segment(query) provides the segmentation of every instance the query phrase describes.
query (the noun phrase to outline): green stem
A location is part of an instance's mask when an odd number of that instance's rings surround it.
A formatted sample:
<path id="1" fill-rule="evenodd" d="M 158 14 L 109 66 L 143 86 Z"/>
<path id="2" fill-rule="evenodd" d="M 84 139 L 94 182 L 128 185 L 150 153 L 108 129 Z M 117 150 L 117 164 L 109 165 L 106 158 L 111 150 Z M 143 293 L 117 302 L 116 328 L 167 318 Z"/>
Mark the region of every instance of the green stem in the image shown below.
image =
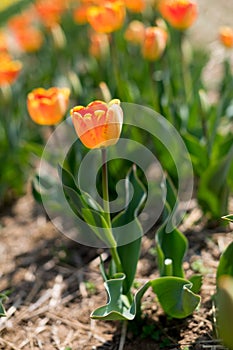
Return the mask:
<path id="1" fill-rule="evenodd" d="M 152 104 L 156 112 L 160 113 L 159 99 L 158 92 L 158 85 L 155 79 L 154 74 L 155 73 L 154 68 L 154 62 L 149 62 L 149 72 L 151 83 L 152 95 L 151 93 L 152 100 Z"/>
<path id="2" fill-rule="evenodd" d="M 108 181 L 107 159 L 107 152 L 106 148 L 102 148 L 101 150 L 102 154 L 102 182 L 103 200 L 103 204 L 104 210 L 106 214 L 107 220 L 108 225 L 111 231 L 111 235 L 114 236 L 112 235 L 111 224 L 110 209 L 109 202 Z M 122 272 L 122 268 L 120 259 L 117 251 L 117 247 L 113 245 L 110 249 L 111 254 L 116 266 L 117 272 Z M 110 241 L 113 240 L 114 242 L 114 237 L 111 237 Z"/>

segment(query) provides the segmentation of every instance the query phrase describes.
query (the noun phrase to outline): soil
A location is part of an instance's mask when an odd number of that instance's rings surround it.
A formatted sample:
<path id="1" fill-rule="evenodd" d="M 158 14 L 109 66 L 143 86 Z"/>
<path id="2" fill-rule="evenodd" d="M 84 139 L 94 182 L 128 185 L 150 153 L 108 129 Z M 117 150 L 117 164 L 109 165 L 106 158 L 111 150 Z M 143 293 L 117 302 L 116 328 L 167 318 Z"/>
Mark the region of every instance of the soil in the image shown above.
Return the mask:
<path id="1" fill-rule="evenodd" d="M 91 320 L 89 316 L 92 310 L 106 302 L 106 296 L 99 270 L 99 252 L 106 260 L 108 256 L 108 251 L 102 251 L 81 245 L 70 240 L 56 230 L 52 224 L 47 220 L 42 208 L 36 204 L 30 193 L 29 188 L 27 195 L 21 198 L 0 216 L 1 227 L 0 268 L 1 274 L 0 291 L 10 290 L 8 300 L 4 303 L 8 316 L 0 319 L 0 349 L 8 350 L 13 349 L 73 350 L 118 349 L 122 331 L 122 324 L 118 322 L 105 322 Z M 202 301 L 198 310 L 191 316 L 183 320 L 177 320 L 166 317 L 156 302 L 153 292 L 147 292 L 143 300 L 143 324 L 133 328 L 133 324 L 128 324 L 127 334 L 124 345 L 124 350 L 143 349 L 201 349 L 224 348 L 216 337 L 215 310 L 213 299 L 215 291 L 215 274 L 221 253 L 232 239 L 232 232 L 226 229 L 216 230 L 203 228 L 201 211 L 194 206 L 185 220 L 181 229 L 186 232 L 190 247 L 184 265 L 187 276 L 200 271 L 203 275 L 203 286 L 201 292 Z M 158 275 L 156 260 L 153 250 L 154 244 L 154 231 L 144 236 L 141 257 L 137 273 L 137 281 L 144 282 Z"/>
<path id="2" fill-rule="evenodd" d="M 0 252 L 0 291 L 9 291 L 8 299 L 4 304 L 8 316 L 0 319 L 0 350 L 38 350 L 91 350 L 118 349 L 125 330 L 121 322 L 110 322 L 94 321 L 89 318 L 91 311 L 106 302 L 106 296 L 99 270 L 99 254 L 102 253 L 104 258 L 108 259 L 108 252 L 81 245 L 70 240 L 56 230 L 47 219 L 43 209 L 35 202 L 28 187 L 26 195 L 18 200 L 11 207 L 3 209 L 0 218 L 1 239 Z M 216 271 L 221 253 L 232 240 L 232 229 L 207 229 L 203 223 L 201 211 L 194 205 L 181 229 L 186 235 L 189 241 L 189 248 L 184 265 L 187 276 L 200 271 L 203 275 L 203 285 L 200 293 L 202 300 L 199 308 L 189 317 L 183 320 L 177 320 L 166 317 L 156 301 L 154 294 L 148 291 L 143 300 L 143 312 L 145 316 L 142 325 L 135 327 L 129 322 L 123 349 L 128 350 L 142 349 L 146 350 L 167 349 L 225 349 L 217 337 L 214 297 L 216 289 L 215 279 Z M 232 23 L 233 0 L 212 3 L 202 0 L 199 1 L 201 9 L 199 19 L 190 33 L 196 42 L 201 41 L 204 45 L 208 44 L 213 53 L 213 63 L 220 60 L 215 58 L 222 52 L 219 46 L 216 54 L 216 36 L 218 26 Z M 138 282 L 144 282 L 159 275 L 153 250 L 154 244 L 154 231 L 143 237 L 143 246 L 136 278 Z M 212 64 L 209 76 L 216 73 Z M 209 21 L 205 20 L 208 15 Z"/>

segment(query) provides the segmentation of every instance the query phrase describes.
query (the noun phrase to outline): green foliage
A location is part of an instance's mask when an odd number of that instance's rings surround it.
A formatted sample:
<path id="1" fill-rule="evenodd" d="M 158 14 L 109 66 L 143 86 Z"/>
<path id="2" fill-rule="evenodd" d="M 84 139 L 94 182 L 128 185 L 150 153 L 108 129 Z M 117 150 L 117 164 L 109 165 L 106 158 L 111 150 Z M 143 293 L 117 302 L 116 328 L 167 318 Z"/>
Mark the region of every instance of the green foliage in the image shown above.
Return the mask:
<path id="1" fill-rule="evenodd" d="M 7 293 L 1 293 L 0 296 L 0 317 L 4 317 L 6 316 L 6 312 L 4 306 L 3 307 L 3 303 L 7 298 Z"/>
<path id="2" fill-rule="evenodd" d="M 228 245 L 228 246 L 222 254 L 220 259 L 217 271 L 217 282 L 221 276 L 227 275 L 233 277 L 233 242 Z"/>
<path id="3" fill-rule="evenodd" d="M 227 347 L 232 350 L 233 348 L 233 335 L 232 331 L 233 317 L 233 277 L 229 275 L 223 275 L 219 277 L 218 284 L 217 301 L 218 311 L 217 324 L 218 322 L 219 335 L 222 340 Z"/>

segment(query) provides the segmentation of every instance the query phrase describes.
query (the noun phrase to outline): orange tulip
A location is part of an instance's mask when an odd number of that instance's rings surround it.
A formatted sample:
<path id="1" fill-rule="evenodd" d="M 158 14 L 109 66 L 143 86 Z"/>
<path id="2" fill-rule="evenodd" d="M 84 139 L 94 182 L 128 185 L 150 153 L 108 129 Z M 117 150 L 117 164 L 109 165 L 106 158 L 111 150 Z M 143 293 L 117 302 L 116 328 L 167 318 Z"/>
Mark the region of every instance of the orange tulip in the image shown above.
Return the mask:
<path id="1" fill-rule="evenodd" d="M 46 27 L 50 28 L 59 23 L 60 23 L 61 17 L 63 13 L 66 9 L 66 3 L 62 0 L 37 0 L 35 4 L 35 6 L 38 16 L 42 22 L 43 22 Z"/>
<path id="2" fill-rule="evenodd" d="M 108 2 L 107 1 L 105 5 L 96 6 L 92 6 L 88 9 L 87 13 L 87 17 L 88 21 L 95 31 L 102 33 L 110 33 L 119 29 L 123 24 L 125 17 L 125 8 L 124 4 L 120 1 L 115 1 L 117 2 Z"/>
<path id="3" fill-rule="evenodd" d="M 145 27 L 143 23 L 137 20 L 133 20 L 133 21 L 129 23 L 129 25 L 126 30 L 124 36 L 126 40 L 134 44 L 142 44 L 143 41 L 145 36 Z"/>
<path id="4" fill-rule="evenodd" d="M 75 22 L 79 24 L 84 24 L 88 22 L 87 18 L 87 14 L 89 7 L 89 5 L 88 4 L 84 4 L 82 5 L 81 5 L 73 11 L 73 17 Z"/>
<path id="5" fill-rule="evenodd" d="M 147 27 L 145 31 L 145 37 L 144 41 L 142 45 L 142 53 L 144 58 L 148 60 L 153 61 L 159 59 L 162 55 L 166 47 L 167 39 L 167 33 L 164 29 L 157 27 Z"/>
<path id="6" fill-rule="evenodd" d="M 188 28 L 193 24 L 197 17 L 197 4 L 195 1 L 191 0 L 161 0 L 158 5 L 159 9 L 160 12 L 165 19 L 175 28 L 180 30 L 184 30 Z"/>
<path id="7" fill-rule="evenodd" d="M 19 30 L 14 33 L 14 38 L 20 50 L 30 53 L 30 52 L 34 52 L 38 51 L 41 47 L 43 42 L 43 37 L 42 32 L 35 28 L 34 29 L 32 26 L 27 28 Z"/>
<path id="8" fill-rule="evenodd" d="M 7 53 L 1 53 L 0 56 L 0 86 L 11 84 L 16 80 L 22 68 L 22 64 L 21 62 L 17 60 L 13 60 Z"/>
<path id="9" fill-rule="evenodd" d="M 52 87 L 47 90 L 43 88 L 38 88 L 29 93 L 27 99 L 27 106 L 29 114 L 32 120 L 38 124 L 43 125 L 52 125 L 56 124 L 61 121 L 64 116 L 68 106 L 70 91 L 68 88 L 62 88 Z"/>
<path id="10" fill-rule="evenodd" d="M 135 12 L 138 13 L 143 12 L 144 8 L 145 10 L 146 5 L 146 1 L 144 0 L 124 0 L 124 2 L 129 11 Z"/>
<path id="11" fill-rule="evenodd" d="M 90 103 L 87 107 L 79 106 L 74 107 L 71 111 L 72 120 L 77 134 L 82 142 L 86 147 L 91 149 L 105 147 L 116 144 L 120 136 L 121 131 L 123 122 L 123 112 L 120 106 L 120 100 L 114 99 L 108 103 L 108 104 L 102 101 L 95 101 Z"/>
<path id="12" fill-rule="evenodd" d="M 109 51 L 109 42 L 108 35 L 103 33 L 92 32 L 90 35 L 90 40 L 89 53 L 93 56 L 98 59 L 107 55 Z"/>
<path id="13" fill-rule="evenodd" d="M 219 38 L 222 44 L 227 48 L 232 48 L 233 46 L 233 28 L 226 26 L 222 27 L 221 27 L 219 31 Z"/>

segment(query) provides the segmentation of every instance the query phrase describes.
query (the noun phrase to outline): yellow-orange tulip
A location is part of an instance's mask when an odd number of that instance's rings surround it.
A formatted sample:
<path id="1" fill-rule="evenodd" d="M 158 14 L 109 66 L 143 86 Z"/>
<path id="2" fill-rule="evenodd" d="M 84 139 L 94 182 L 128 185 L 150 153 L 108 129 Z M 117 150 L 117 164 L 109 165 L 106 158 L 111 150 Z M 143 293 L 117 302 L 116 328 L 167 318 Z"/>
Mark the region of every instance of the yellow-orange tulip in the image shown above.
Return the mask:
<path id="1" fill-rule="evenodd" d="M 169 23 L 175 28 L 180 30 L 184 30 L 188 28 L 193 24 L 197 17 L 198 12 L 197 8 L 197 4 L 195 1 L 191 0 L 161 0 L 158 6 L 159 10 L 162 15 L 167 21 Z"/>
<path id="2" fill-rule="evenodd" d="M 28 94 L 27 101 L 27 106 L 29 114 L 32 120 L 38 124 L 43 125 L 54 125 L 61 121 L 65 114 L 68 106 L 70 91 L 68 88 L 62 88 L 52 87 L 47 90 L 43 88 L 39 88 L 35 89 Z"/>
<path id="3" fill-rule="evenodd" d="M 163 29 L 159 27 L 147 27 L 145 31 L 145 36 L 144 41 L 142 45 L 142 53 L 144 58 L 150 61 L 153 61 L 159 59 L 162 55 L 166 47 L 167 39 L 167 32 Z"/>
<path id="4" fill-rule="evenodd" d="M 146 5 L 146 1 L 144 0 L 124 0 L 124 2 L 129 11 L 131 11 L 137 13 L 143 12 L 144 8 L 145 10 Z"/>
<path id="5" fill-rule="evenodd" d="M 95 101 L 90 103 L 87 107 L 79 106 L 74 107 L 71 111 L 72 120 L 77 134 L 82 142 L 86 147 L 91 149 L 105 147 L 116 144 L 120 136 L 121 131 L 123 122 L 123 112 L 120 106 L 120 101 L 115 99 L 108 103 L 108 104 L 102 101 Z"/>
<path id="6" fill-rule="evenodd" d="M 1 53 L 0 56 L 0 86 L 2 86 L 8 84 L 12 84 L 17 78 L 22 68 L 22 64 L 21 62 L 17 60 L 13 60 L 7 53 Z"/>
<path id="7" fill-rule="evenodd" d="M 233 28 L 232 28 L 228 26 L 223 26 L 225 27 L 221 27 L 219 31 L 219 38 L 222 44 L 227 48 L 233 48 Z"/>
<path id="8" fill-rule="evenodd" d="M 106 4 L 98 6 L 92 6 L 88 9 L 87 13 L 87 17 L 88 21 L 95 31 L 102 33 L 110 33 L 117 30 L 123 25 L 125 17 L 125 8 L 124 4 L 120 1 L 115 1 L 117 2 L 106 2 Z"/>
<path id="9" fill-rule="evenodd" d="M 143 41 L 145 36 L 145 28 L 144 24 L 140 21 L 136 20 L 134 20 L 130 22 L 125 32 L 124 36 L 126 40 L 134 44 L 142 44 Z"/>

